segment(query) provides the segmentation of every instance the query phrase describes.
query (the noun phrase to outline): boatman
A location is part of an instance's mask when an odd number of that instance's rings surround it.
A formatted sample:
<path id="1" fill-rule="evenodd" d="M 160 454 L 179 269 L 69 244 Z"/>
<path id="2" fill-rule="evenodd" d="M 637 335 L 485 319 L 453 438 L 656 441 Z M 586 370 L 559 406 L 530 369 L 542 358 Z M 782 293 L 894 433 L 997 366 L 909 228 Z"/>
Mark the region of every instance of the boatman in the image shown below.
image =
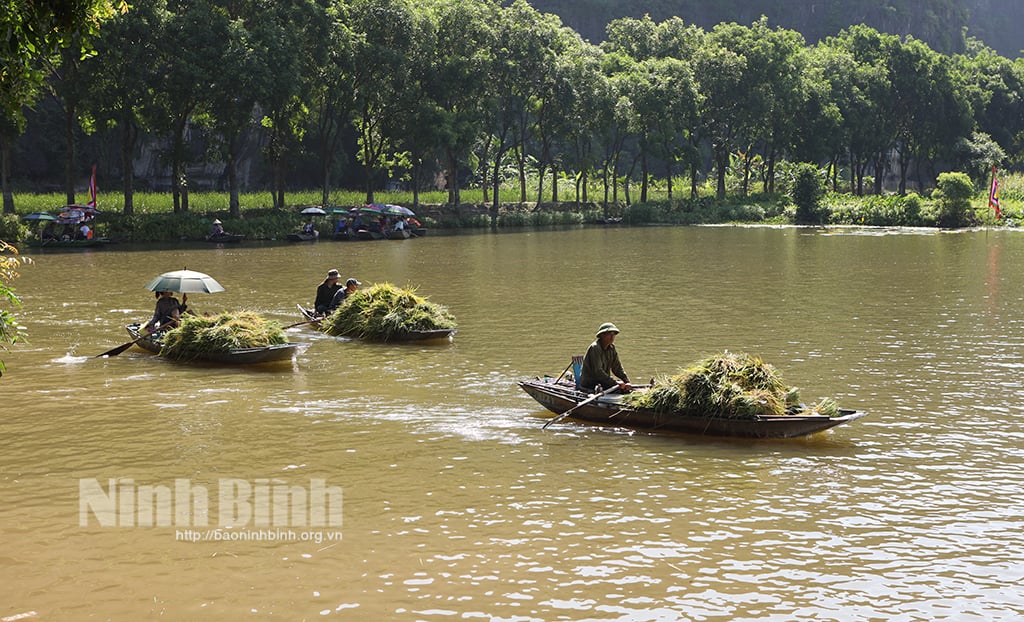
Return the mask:
<path id="1" fill-rule="evenodd" d="M 336 269 L 331 269 L 324 280 L 317 288 L 314 306 L 316 314 L 321 315 L 328 313 L 335 295 L 341 288 L 338 282 L 340 278 L 340 272 Z"/>
<path id="2" fill-rule="evenodd" d="M 349 278 L 346 282 L 345 287 L 337 291 L 333 299 L 328 313 L 332 313 L 335 309 L 343 304 L 352 293 L 354 293 L 361 284 L 361 282 L 354 278 Z"/>
<path id="3" fill-rule="evenodd" d="M 590 391 L 596 387 L 600 390 L 608 389 L 618 385 L 621 392 L 628 392 L 632 387 L 619 359 L 614 343 L 615 338 L 619 331 L 613 323 L 608 322 L 601 325 L 598 330 L 595 341 L 588 348 L 585 355 L 581 371 L 580 388 L 586 391 Z"/>

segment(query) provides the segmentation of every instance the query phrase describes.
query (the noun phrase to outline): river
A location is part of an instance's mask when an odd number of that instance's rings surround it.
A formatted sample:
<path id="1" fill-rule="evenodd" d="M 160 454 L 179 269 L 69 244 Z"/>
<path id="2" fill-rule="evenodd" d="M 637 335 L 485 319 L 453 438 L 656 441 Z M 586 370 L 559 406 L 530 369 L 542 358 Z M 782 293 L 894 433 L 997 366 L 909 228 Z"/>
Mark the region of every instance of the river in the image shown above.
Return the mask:
<path id="1" fill-rule="evenodd" d="M 88 253 L 34 253 L 15 283 L 29 340 L 3 353 L 0 477 L 0 619 L 553 620 L 1012 620 L 1024 618 L 1024 427 L 1024 358 L 1024 236 L 1021 232 L 711 227 L 597 228 L 430 237 L 404 241 L 169 247 L 114 246 Z M 662 435 L 562 422 L 543 430 L 545 412 L 515 385 L 516 380 L 560 372 L 606 320 L 622 329 L 616 343 L 632 379 L 644 381 L 721 350 L 759 354 L 810 402 L 829 396 L 869 417 L 806 439 L 765 442 Z M 331 267 L 362 281 L 410 286 L 453 311 L 460 331 L 449 344 L 383 345 L 327 337 L 300 325 L 287 331 L 291 340 L 308 344 L 291 364 L 255 369 L 182 365 L 133 349 L 110 359 L 92 357 L 128 340 L 122 325 L 151 315 L 154 299 L 143 286 L 157 274 L 186 267 L 213 275 L 227 291 L 188 299 L 197 311 L 253 309 L 289 325 Z M 148 493 L 173 497 L 174 512 L 142 502 Z"/>

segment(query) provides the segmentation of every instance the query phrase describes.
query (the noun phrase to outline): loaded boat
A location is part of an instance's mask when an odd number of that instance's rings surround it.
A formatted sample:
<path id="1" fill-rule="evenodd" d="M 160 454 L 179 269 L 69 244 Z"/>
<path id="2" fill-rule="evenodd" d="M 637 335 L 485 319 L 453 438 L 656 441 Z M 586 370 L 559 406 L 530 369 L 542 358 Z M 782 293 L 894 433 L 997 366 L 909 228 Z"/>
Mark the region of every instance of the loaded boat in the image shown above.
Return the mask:
<path id="1" fill-rule="evenodd" d="M 745 418 L 708 417 L 681 414 L 633 406 L 625 403 L 621 394 L 609 394 L 598 396 L 579 389 L 570 381 L 547 377 L 523 381 L 517 384 L 529 395 L 551 412 L 560 415 L 571 410 L 570 419 L 619 427 L 693 434 L 708 436 L 765 439 L 779 439 L 805 436 L 844 424 L 866 416 L 865 412 L 840 408 L 836 416 L 817 414 L 764 415 Z"/>
<path id="2" fill-rule="evenodd" d="M 292 360 L 300 345 L 296 342 L 276 345 L 248 348 L 235 348 L 224 351 L 195 351 L 172 357 L 167 357 L 180 361 L 203 361 L 216 363 L 237 364 L 251 364 L 277 362 Z M 140 332 L 140 323 L 126 325 L 126 329 L 136 345 L 152 353 L 160 355 L 162 349 L 161 334 L 144 335 Z"/>
<path id="3" fill-rule="evenodd" d="M 388 338 L 387 342 L 391 343 L 398 342 L 421 342 L 450 339 L 458 332 L 456 328 L 444 328 L 446 329 L 423 330 L 403 330 L 397 331 Z M 317 314 L 314 310 L 306 308 L 301 305 L 297 305 L 298 310 L 309 325 L 319 330 L 321 321 L 327 316 Z"/>

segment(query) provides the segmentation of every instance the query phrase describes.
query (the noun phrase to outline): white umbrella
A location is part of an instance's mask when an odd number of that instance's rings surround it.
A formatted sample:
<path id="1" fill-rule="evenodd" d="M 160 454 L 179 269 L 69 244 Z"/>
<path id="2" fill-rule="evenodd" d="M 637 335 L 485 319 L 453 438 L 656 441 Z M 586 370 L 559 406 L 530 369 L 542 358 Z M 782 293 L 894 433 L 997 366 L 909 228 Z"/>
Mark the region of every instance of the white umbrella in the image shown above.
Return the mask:
<path id="1" fill-rule="evenodd" d="M 203 273 L 185 269 L 164 273 L 155 278 L 144 287 L 151 291 L 169 291 L 177 293 L 214 293 L 224 291 L 224 287 L 211 277 Z"/>
<path id="2" fill-rule="evenodd" d="M 308 207 L 303 209 L 300 213 L 306 215 L 324 215 L 328 212 L 318 207 Z"/>

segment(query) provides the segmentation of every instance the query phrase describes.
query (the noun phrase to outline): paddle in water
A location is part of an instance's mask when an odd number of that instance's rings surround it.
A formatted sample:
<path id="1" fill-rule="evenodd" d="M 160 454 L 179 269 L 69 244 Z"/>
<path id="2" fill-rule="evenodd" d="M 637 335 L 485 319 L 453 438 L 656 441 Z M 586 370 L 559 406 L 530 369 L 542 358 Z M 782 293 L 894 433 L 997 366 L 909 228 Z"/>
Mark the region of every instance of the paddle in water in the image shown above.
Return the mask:
<path id="1" fill-rule="evenodd" d="M 95 358 L 111 357 L 116 356 L 130 348 L 133 345 L 142 340 L 170 327 L 170 324 L 166 324 L 156 330 L 141 336 L 135 339 L 96 356 Z"/>
<path id="2" fill-rule="evenodd" d="M 549 425 L 566 418 L 573 412 L 579 408 L 596 400 L 601 397 L 618 390 L 620 386 L 614 385 L 604 390 L 599 393 L 595 394 L 584 400 L 575 406 L 546 422 L 542 427 L 542 429 L 546 429 Z"/>

